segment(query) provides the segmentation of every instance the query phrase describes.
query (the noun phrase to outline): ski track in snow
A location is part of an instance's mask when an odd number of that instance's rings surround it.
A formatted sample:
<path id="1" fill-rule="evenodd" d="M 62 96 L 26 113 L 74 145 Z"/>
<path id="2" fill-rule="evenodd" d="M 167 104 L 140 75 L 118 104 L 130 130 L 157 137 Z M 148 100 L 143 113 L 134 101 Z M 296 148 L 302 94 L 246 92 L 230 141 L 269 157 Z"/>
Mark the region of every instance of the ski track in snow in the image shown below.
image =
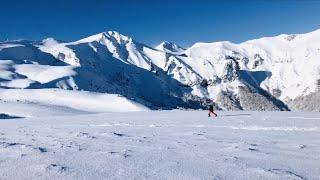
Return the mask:
<path id="1" fill-rule="evenodd" d="M 42 115 L 16 119 L 0 119 L 0 179 L 142 179 L 320 179 L 320 173 L 320 132 L 319 113 L 302 113 L 301 119 L 295 112 L 218 112 L 219 116 L 215 118 L 208 118 L 206 111 L 157 111 L 122 113 L 73 113 L 55 116 L 53 111 L 45 117 L 45 110 L 41 110 Z"/>

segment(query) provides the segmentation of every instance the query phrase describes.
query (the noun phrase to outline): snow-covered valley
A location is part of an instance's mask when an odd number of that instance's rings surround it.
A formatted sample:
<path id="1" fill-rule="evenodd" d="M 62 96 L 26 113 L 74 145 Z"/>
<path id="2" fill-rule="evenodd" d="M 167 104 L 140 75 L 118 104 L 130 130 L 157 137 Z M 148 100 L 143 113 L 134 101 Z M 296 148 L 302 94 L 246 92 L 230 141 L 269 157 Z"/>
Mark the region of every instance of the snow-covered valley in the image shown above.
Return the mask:
<path id="1" fill-rule="evenodd" d="M 95 113 L 87 111 L 71 109 L 67 107 L 12 101 L 0 103 L 2 113 L 0 121 L 0 179 L 4 180 L 23 179 L 145 179 L 277 179 L 320 179 L 320 113 L 313 113 L 280 112 L 220 111 L 218 118 L 209 118 L 206 111 L 152 111 Z"/>

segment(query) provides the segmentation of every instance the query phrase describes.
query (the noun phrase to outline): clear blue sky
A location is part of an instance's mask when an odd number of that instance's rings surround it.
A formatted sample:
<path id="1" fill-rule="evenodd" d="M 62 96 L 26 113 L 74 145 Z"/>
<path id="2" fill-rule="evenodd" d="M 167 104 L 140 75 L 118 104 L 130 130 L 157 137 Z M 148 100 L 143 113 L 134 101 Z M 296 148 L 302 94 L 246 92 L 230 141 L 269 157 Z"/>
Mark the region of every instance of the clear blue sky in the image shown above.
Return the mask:
<path id="1" fill-rule="evenodd" d="M 0 40 L 24 39 L 39 40 L 48 37 L 65 40 L 75 40 L 104 31 L 111 30 L 115 30 L 132 37 L 138 41 L 143 42 L 152 46 L 165 40 L 176 42 L 183 46 L 189 46 L 196 42 L 210 42 L 224 40 L 228 40 L 234 42 L 240 42 L 251 39 L 264 36 L 271 36 L 283 33 L 302 33 L 311 31 L 320 28 L 320 1 L 314 0 L 221 0 L 86 0 L 0 0 Z"/>

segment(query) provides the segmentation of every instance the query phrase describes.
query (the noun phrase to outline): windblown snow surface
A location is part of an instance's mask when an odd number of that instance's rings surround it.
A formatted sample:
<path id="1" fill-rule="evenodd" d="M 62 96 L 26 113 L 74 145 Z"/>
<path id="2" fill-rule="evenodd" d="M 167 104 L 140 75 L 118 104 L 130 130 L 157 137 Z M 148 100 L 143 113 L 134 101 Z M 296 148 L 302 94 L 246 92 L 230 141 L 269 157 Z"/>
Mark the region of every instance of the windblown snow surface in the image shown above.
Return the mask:
<path id="1" fill-rule="evenodd" d="M 55 101 L 43 95 L 47 92 L 40 91 L 47 101 L 36 102 L 28 101 L 18 102 L 13 98 L 0 101 L 0 179 L 4 180 L 39 179 L 141 179 L 304 179 L 320 179 L 320 113 L 273 112 L 229 111 L 219 112 L 218 118 L 209 118 L 206 111 L 149 111 L 141 107 L 135 112 L 109 112 L 101 113 L 93 112 L 79 105 L 75 108 L 62 102 L 64 91 L 60 92 Z M 68 96 L 71 98 L 76 96 L 86 98 L 87 93 Z M 33 97 L 36 93 L 30 90 L 29 96 Z M 9 92 L 0 91 L 2 95 Z"/>

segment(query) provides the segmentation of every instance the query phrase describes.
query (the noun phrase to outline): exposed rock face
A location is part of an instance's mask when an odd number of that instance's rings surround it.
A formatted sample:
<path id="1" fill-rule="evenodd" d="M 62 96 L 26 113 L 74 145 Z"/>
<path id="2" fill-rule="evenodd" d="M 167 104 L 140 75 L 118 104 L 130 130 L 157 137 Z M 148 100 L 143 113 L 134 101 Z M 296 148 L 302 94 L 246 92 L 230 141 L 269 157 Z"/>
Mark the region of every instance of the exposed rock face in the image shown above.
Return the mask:
<path id="1" fill-rule="evenodd" d="M 279 89 L 273 89 L 272 91 L 272 95 L 277 98 L 279 98 L 281 95 L 281 90 Z"/>
<path id="2" fill-rule="evenodd" d="M 254 61 L 252 69 L 254 69 L 263 64 L 264 60 L 259 54 L 255 54 L 254 57 Z"/>
<path id="3" fill-rule="evenodd" d="M 244 110 L 249 110 L 268 111 L 277 111 L 288 110 L 288 109 L 285 105 L 280 102 L 279 102 L 274 98 L 271 97 L 267 94 L 263 95 L 263 93 L 259 93 L 256 91 L 246 86 L 240 86 L 239 88 L 240 92 L 239 93 L 239 97 L 240 103 Z"/>
<path id="4" fill-rule="evenodd" d="M 220 84 L 222 80 L 221 79 L 221 78 L 216 75 L 214 75 L 212 79 L 213 80 L 209 80 L 209 85 L 215 85 Z"/>
<path id="5" fill-rule="evenodd" d="M 239 66 L 237 62 L 233 60 L 228 60 L 228 61 L 225 66 L 223 70 L 222 80 L 225 82 L 230 82 L 235 80 L 239 77 L 238 73 L 239 69 Z"/>
<path id="6" fill-rule="evenodd" d="M 193 109 L 208 109 L 210 105 L 213 105 L 214 109 L 217 110 L 222 110 L 219 106 L 218 104 L 211 100 L 206 98 L 201 98 L 197 96 L 195 96 L 191 94 L 185 94 L 183 98 L 183 100 L 188 104 L 183 106 L 186 107 Z"/>
<path id="7" fill-rule="evenodd" d="M 319 106 L 320 98 L 320 91 L 316 91 L 318 92 L 315 92 L 305 96 L 299 97 L 295 99 L 288 102 L 287 103 L 290 109 L 294 111 L 311 111 L 320 112 L 320 104 Z"/>
<path id="8" fill-rule="evenodd" d="M 221 91 L 218 95 L 217 100 L 222 108 L 223 106 L 225 110 L 243 110 L 242 106 L 241 105 L 238 97 L 231 92 L 229 91 Z"/>

